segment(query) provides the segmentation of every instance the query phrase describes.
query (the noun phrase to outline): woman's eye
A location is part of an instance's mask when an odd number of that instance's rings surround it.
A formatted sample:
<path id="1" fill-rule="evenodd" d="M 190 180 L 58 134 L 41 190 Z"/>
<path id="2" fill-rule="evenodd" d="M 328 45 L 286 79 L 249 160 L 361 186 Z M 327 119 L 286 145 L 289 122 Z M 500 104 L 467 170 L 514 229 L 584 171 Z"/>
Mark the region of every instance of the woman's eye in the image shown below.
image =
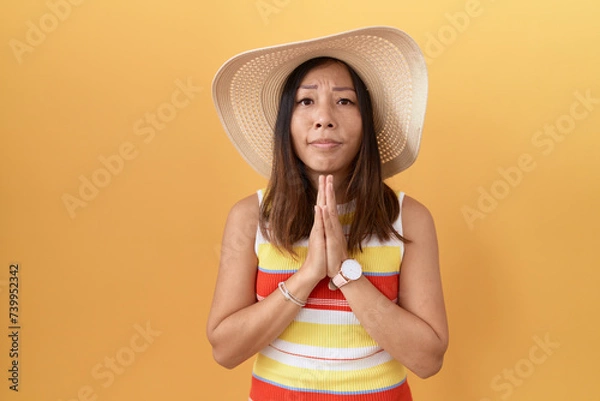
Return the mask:
<path id="1" fill-rule="evenodd" d="M 306 106 L 312 104 L 312 100 L 308 98 L 304 98 L 297 101 L 298 104 Z"/>
<path id="2" fill-rule="evenodd" d="M 355 103 L 351 100 L 346 98 L 343 98 L 339 100 L 338 103 L 342 105 L 352 105 Z"/>

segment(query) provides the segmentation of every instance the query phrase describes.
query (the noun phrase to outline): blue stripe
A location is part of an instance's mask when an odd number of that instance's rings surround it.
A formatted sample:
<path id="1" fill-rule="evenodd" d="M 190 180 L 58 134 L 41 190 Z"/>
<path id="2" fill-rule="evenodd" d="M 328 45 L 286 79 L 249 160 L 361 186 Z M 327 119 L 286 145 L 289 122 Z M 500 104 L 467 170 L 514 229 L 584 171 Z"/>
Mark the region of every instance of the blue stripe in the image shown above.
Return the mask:
<path id="1" fill-rule="evenodd" d="M 258 270 L 264 273 L 271 274 L 292 274 L 296 273 L 299 269 L 285 270 L 276 270 L 263 268 L 259 266 Z M 395 276 L 399 275 L 399 272 L 365 272 L 363 273 L 365 276 L 382 277 L 386 277 Z"/>
<path id="2" fill-rule="evenodd" d="M 263 267 L 258 266 L 258 270 L 264 273 L 271 274 L 293 274 L 297 272 L 298 271 L 297 269 L 289 270 L 276 270 L 261 268 Z"/>
<path id="3" fill-rule="evenodd" d="M 386 387 L 372 390 L 367 390 L 348 392 L 344 392 L 323 390 L 311 389 L 297 388 L 283 385 L 264 378 L 260 377 L 253 372 L 252 375 L 256 379 L 277 387 L 292 391 L 308 393 L 328 394 L 335 395 L 362 395 L 383 392 L 396 388 L 402 385 L 406 382 L 407 378 L 408 377 L 404 377 L 399 383 Z"/>
<path id="4" fill-rule="evenodd" d="M 399 275 L 399 272 L 364 272 L 362 273 L 366 276 L 377 276 L 381 277 L 386 276 L 395 276 Z"/>

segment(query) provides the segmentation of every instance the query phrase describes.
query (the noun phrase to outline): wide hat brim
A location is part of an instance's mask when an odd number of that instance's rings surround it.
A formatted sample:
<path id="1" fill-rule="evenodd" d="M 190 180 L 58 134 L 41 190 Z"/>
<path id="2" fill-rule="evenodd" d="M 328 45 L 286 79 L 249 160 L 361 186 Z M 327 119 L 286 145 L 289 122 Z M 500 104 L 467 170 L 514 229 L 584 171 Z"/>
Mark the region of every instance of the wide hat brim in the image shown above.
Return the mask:
<path id="1" fill-rule="evenodd" d="M 214 77 L 212 87 L 213 100 L 218 114 L 226 133 L 242 156 L 257 172 L 266 177 L 271 175 L 274 130 L 282 89 L 288 75 L 298 66 L 309 59 L 326 56 L 342 60 L 355 70 L 367 86 L 373 103 L 374 123 L 382 165 L 382 175 L 384 179 L 393 176 L 412 165 L 418 154 L 426 107 L 428 83 L 425 59 L 416 42 L 405 32 L 393 27 L 367 27 L 319 38 L 252 50 L 237 55 L 225 62 Z"/>

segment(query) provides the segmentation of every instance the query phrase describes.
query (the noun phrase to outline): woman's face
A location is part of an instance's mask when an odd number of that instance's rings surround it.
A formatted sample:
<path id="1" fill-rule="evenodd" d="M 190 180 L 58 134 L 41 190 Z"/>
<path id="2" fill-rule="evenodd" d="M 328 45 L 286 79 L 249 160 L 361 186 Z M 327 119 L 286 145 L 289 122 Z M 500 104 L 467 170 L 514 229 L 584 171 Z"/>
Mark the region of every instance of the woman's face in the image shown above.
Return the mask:
<path id="1" fill-rule="evenodd" d="M 294 149 L 296 154 L 307 168 L 307 173 L 314 179 L 321 174 L 333 174 L 335 179 L 342 180 L 350 171 L 350 164 L 360 149 L 362 138 L 362 120 L 355 90 L 350 74 L 346 66 L 338 62 L 328 62 L 309 71 L 302 81 L 296 93 L 295 102 L 291 122 L 291 133 Z"/>

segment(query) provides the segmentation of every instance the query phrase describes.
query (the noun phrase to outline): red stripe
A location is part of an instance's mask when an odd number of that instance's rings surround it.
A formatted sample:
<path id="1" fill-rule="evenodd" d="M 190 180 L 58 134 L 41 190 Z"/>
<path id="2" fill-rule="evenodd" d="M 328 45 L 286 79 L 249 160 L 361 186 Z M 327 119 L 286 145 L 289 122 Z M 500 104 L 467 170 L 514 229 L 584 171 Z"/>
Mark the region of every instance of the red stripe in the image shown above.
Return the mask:
<path id="1" fill-rule="evenodd" d="M 276 290 L 279 282 L 284 281 L 291 277 L 292 273 L 267 273 L 258 269 L 256 281 L 256 293 L 262 297 L 266 297 Z"/>
<path id="2" fill-rule="evenodd" d="M 259 270 L 257 274 L 256 285 L 256 294 L 260 297 L 265 298 L 276 290 L 279 282 L 287 280 L 292 274 L 290 273 L 267 273 Z M 398 296 L 397 291 L 399 283 L 399 279 L 398 275 L 392 275 L 390 276 L 366 276 L 369 281 L 385 295 L 388 299 L 393 300 Z M 323 300 L 332 300 L 345 301 L 342 291 L 332 291 L 328 288 L 329 278 L 325 278 L 319 282 L 308 298 Z M 337 305 L 317 305 L 308 303 L 307 307 L 316 309 L 351 311 L 351 308 Z"/>
<path id="3" fill-rule="evenodd" d="M 304 401 L 412 401 L 412 397 L 410 389 L 406 381 L 398 387 L 380 392 L 364 394 L 344 395 L 297 391 L 285 389 L 260 380 L 253 376 L 252 379 L 252 386 L 250 392 L 250 398 L 254 401 L 281 401 L 285 400 Z"/>

